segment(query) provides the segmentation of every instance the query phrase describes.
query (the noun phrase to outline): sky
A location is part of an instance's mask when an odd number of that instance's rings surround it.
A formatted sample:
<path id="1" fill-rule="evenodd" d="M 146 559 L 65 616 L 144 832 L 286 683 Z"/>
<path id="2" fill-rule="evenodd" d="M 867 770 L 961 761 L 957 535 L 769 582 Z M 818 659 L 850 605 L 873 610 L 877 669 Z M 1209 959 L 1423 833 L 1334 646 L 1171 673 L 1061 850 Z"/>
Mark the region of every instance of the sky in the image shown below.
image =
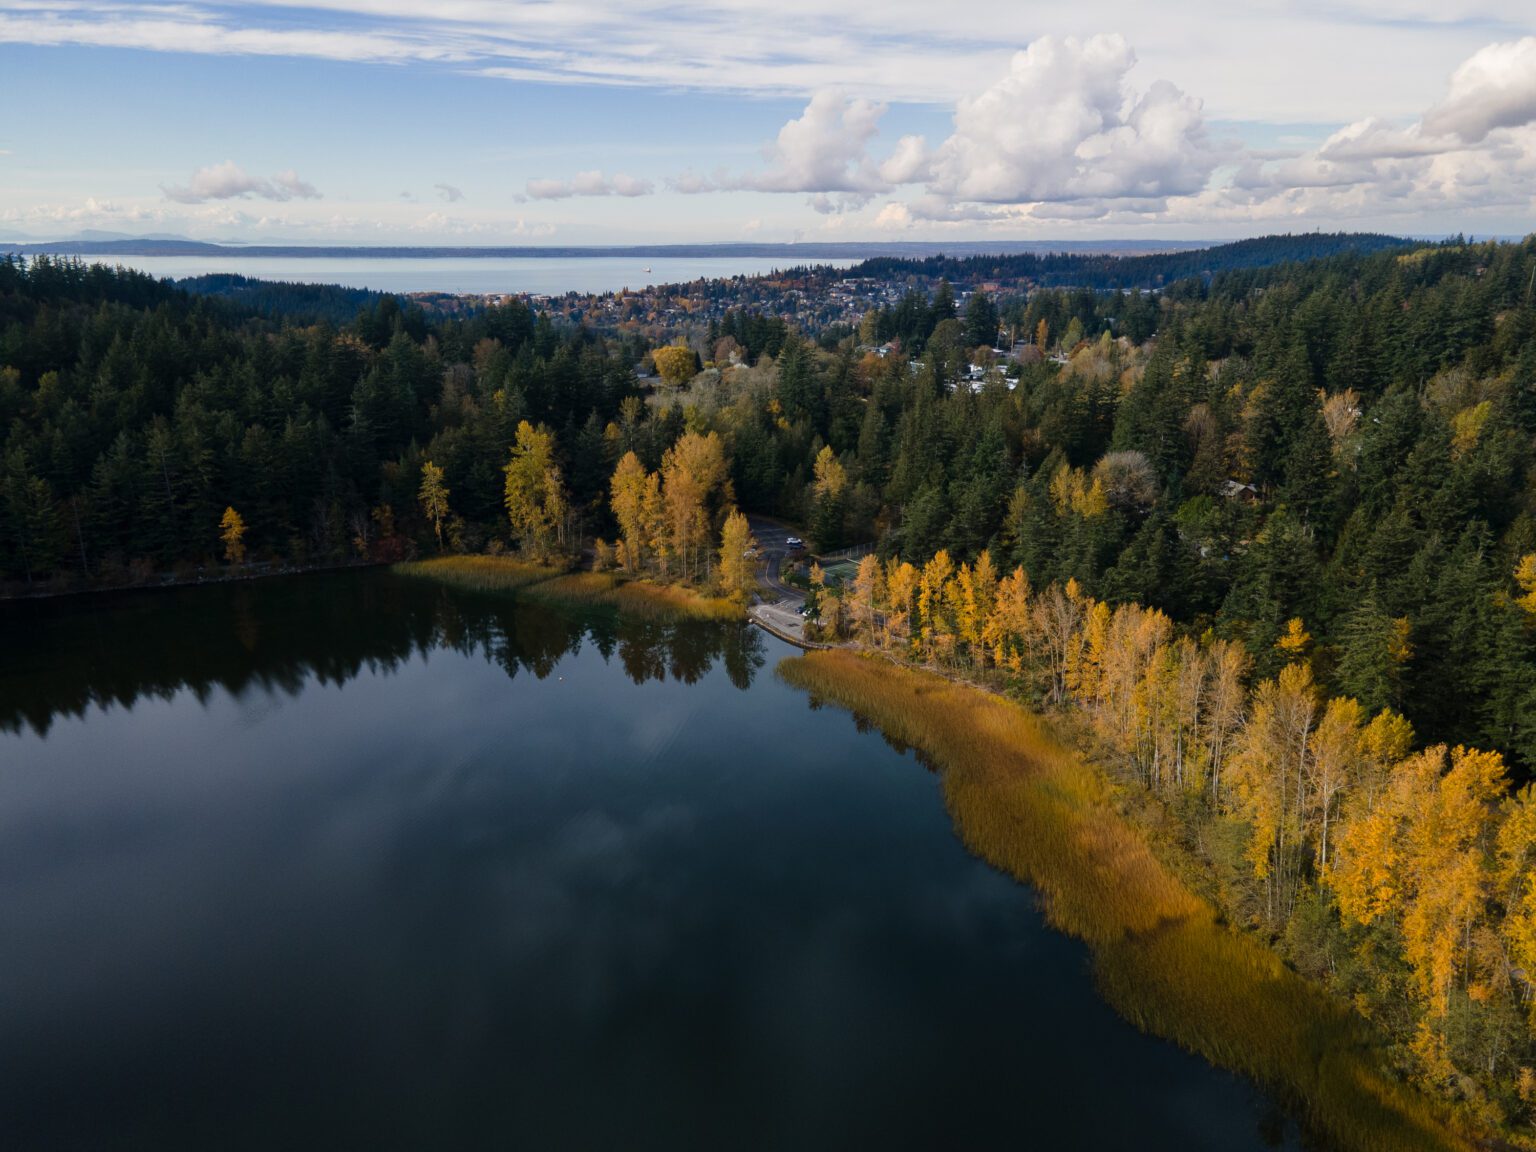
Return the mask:
<path id="1" fill-rule="evenodd" d="M 53 238 L 94 231 L 216 240 L 343 244 L 576 244 L 987 239 L 1211 239 L 1313 229 L 1372 229 L 1404 234 L 1523 235 L 1536 229 L 1536 8 L 1530 0 L 1130 0 L 919 2 L 595 0 L 165 0 L 0 0 L 0 239 Z"/>

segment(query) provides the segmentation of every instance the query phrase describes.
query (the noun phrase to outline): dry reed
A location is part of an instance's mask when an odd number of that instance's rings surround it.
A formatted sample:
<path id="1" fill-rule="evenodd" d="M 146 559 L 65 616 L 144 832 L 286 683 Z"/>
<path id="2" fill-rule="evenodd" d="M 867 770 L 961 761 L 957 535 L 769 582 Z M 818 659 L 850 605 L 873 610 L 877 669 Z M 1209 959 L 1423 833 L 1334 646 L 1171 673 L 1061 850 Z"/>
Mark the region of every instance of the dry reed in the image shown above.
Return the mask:
<path id="1" fill-rule="evenodd" d="M 1141 833 L 1115 811 L 1106 778 L 1052 736 L 1039 717 L 983 691 L 847 651 L 827 651 L 786 660 L 778 668 L 783 679 L 873 721 L 889 735 L 928 754 L 941 768 L 945 801 L 963 843 L 988 863 L 1029 884 L 1040 894 L 1049 923 L 1091 945 L 1098 983 L 1107 1000 L 1134 1024 L 1255 1079 L 1295 1105 L 1308 1129 L 1339 1148 L 1370 1152 L 1471 1148 L 1434 1103 L 1393 1077 L 1383 1057 L 1380 1039 L 1362 1018 L 1290 969 L 1259 942 L 1221 924 L 1213 907 L 1193 893 L 1160 862 Z"/>

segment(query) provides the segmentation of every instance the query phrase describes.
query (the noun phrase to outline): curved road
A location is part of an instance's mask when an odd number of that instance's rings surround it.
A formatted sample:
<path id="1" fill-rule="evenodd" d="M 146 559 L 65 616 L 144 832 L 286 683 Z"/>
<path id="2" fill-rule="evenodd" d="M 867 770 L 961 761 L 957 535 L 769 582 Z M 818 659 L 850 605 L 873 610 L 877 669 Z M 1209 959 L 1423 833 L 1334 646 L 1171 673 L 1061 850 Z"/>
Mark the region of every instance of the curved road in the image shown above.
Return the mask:
<path id="1" fill-rule="evenodd" d="M 763 589 L 758 602 L 751 608 L 752 615 L 771 630 L 798 643 L 804 643 L 804 620 L 798 612 L 806 599 L 801 591 L 784 583 L 780 577 L 781 564 L 791 551 L 786 542 L 793 532 L 783 525 L 755 516 L 749 516 L 749 523 L 760 550 L 758 576 Z"/>

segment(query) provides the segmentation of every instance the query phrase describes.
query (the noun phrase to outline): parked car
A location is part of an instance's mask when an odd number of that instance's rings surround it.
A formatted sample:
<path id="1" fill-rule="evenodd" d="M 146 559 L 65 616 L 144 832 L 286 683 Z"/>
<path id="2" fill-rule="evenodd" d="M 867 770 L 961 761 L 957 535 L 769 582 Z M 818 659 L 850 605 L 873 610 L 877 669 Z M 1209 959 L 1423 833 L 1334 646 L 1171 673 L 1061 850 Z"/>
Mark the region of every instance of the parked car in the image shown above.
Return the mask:
<path id="1" fill-rule="evenodd" d="M 788 536 L 785 542 L 787 548 L 792 549 L 796 549 L 804 547 L 804 541 L 795 536 Z"/>

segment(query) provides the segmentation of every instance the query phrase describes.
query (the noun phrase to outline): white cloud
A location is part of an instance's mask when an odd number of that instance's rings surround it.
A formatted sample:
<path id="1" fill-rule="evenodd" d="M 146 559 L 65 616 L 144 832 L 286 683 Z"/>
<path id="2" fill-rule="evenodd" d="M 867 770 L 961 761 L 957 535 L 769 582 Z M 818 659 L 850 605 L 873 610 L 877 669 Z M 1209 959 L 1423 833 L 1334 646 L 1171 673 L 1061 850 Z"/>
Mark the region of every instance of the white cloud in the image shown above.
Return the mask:
<path id="1" fill-rule="evenodd" d="M 1336 123 L 1358 116 L 1367 99 L 1381 116 L 1408 116 L 1427 106 L 1435 80 L 1491 40 L 1536 33 L 1530 0 L 1351 0 L 1305 5 L 1275 0 L 1236 6 L 1225 0 L 1181 0 L 1176 9 L 1139 0 L 1096 0 L 1046 7 L 1009 0 L 975 0 L 958 22 L 954 11 L 926 0 L 888 0 L 879 6 L 822 0 L 718 0 L 706 10 L 681 7 L 672 0 L 449 0 L 425 6 L 416 0 L 186 0 L 156 4 L 114 0 L 0 0 L 0 43 L 96 45 L 178 53 L 276 55 L 395 65 L 421 63 L 460 67 L 521 81 L 639 86 L 800 95 L 837 84 L 875 99 L 953 102 L 975 92 L 975 78 L 1005 66 L 1009 48 L 1048 35 L 1062 37 L 1097 28 L 1122 32 L 1152 70 L 1205 97 L 1211 116 Z"/>
<path id="2" fill-rule="evenodd" d="M 1334 133 L 1316 151 L 1275 161 L 1252 155 L 1229 186 L 1197 202 L 1216 212 L 1225 204 L 1263 220 L 1279 210 L 1291 215 L 1345 218 L 1412 216 L 1438 211 L 1466 213 L 1494 209 L 1527 212 L 1536 207 L 1536 37 L 1483 47 L 1452 74 L 1446 96 L 1416 121 L 1401 128 L 1375 117 L 1357 121 Z"/>
<path id="3" fill-rule="evenodd" d="M 904 136 L 882 160 L 871 156 L 885 106 L 830 91 L 818 93 L 767 149 L 768 165 L 761 172 L 703 178 L 691 173 L 668 182 L 676 191 L 748 190 L 810 193 L 807 206 L 829 218 L 858 213 L 879 194 L 921 188 L 921 194 L 887 202 L 865 224 L 880 231 L 970 223 L 990 228 L 1054 222 L 1156 223 L 1394 220 L 1431 211 L 1527 210 L 1536 206 L 1536 107 L 1526 90 L 1536 82 L 1523 66 L 1528 42 L 1486 47 L 1454 73 L 1448 97 L 1420 120 L 1403 126 L 1375 116 L 1351 122 L 1311 148 L 1245 150 L 1211 138 L 1201 100 L 1160 79 L 1140 91 L 1128 81 L 1136 56 L 1123 37 L 1106 35 L 1085 40 L 1041 38 L 1013 57 L 1005 76 L 955 106 L 952 134 L 931 149 L 921 136 Z"/>
<path id="4" fill-rule="evenodd" d="M 1041 38 L 1013 57 L 1008 75 L 975 98 L 961 102 L 955 113 L 955 131 L 933 154 L 930 190 L 958 201 L 1009 203 L 1115 198 L 1156 198 L 1197 192 L 1204 187 L 1222 154 L 1208 139 L 1200 102 L 1161 80 L 1139 96 L 1128 87 L 1127 77 L 1136 57 L 1121 36 L 1096 36 L 1088 40 Z"/>
<path id="5" fill-rule="evenodd" d="M 906 135 L 899 140 L 895 149 L 881 164 L 878 170 L 882 179 L 890 185 L 913 183 L 931 178 L 931 161 L 924 136 Z"/>
<path id="6" fill-rule="evenodd" d="M 912 210 L 928 221 L 953 217 L 962 203 L 1007 205 L 1055 201 L 1104 204 L 1135 199 L 1158 204 L 1170 196 L 1199 193 L 1226 152 L 1208 140 L 1199 101 L 1161 80 L 1139 95 L 1126 82 L 1136 56 L 1121 36 L 1097 36 L 1085 42 L 1044 37 L 1014 56 L 1005 77 L 955 108 L 953 133 L 932 151 L 921 136 L 905 135 L 882 161 L 869 155 L 887 106 L 828 89 L 814 94 L 801 116 L 786 123 L 766 151 L 767 167 L 754 173 L 703 180 L 679 178 L 670 185 L 681 192 L 711 189 L 811 193 L 808 206 L 825 216 L 862 210 L 876 195 L 905 185 L 926 184 L 929 203 Z M 964 218 L 991 217 L 971 209 Z"/>
<path id="7" fill-rule="evenodd" d="M 527 197 L 534 200 L 558 200 L 576 197 L 597 197 L 616 196 L 633 198 L 650 195 L 654 190 L 653 182 L 624 174 L 616 174 L 610 178 L 599 169 L 582 172 L 567 180 L 541 178 L 529 180 L 525 189 Z"/>
<path id="8" fill-rule="evenodd" d="M 686 195 L 695 195 L 718 190 L 717 184 L 710 178 L 691 170 L 687 170 L 678 175 L 667 178 L 666 185 L 670 190 Z"/>
<path id="9" fill-rule="evenodd" d="M 438 183 L 433 186 L 440 198 L 450 203 L 455 203 L 463 199 L 464 194 L 461 189 L 453 185 L 445 183 Z"/>
<path id="10" fill-rule="evenodd" d="M 757 173 L 737 178 L 730 186 L 760 191 L 865 193 L 882 189 L 887 185 L 873 168 L 865 151 L 878 130 L 878 123 L 887 111 L 886 105 L 862 98 L 849 98 L 832 88 L 814 93 L 801 116 L 784 124 L 773 145 L 766 149 L 768 167 Z"/>
<path id="11" fill-rule="evenodd" d="M 222 163 L 198 169 L 186 186 L 162 186 L 162 191 L 167 199 L 184 204 L 200 204 L 208 201 L 255 198 L 282 202 L 295 199 L 319 199 L 322 195 L 313 185 L 299 178 L 294 169 L 285 170 L 269 179 L 254 177 L 232 161 L 227 160 Z"/>
<path id="12" fill-rule="evenodd" d="M 1454 135 L 1469 143 L 1480 142 L 1496 129 L 1521 127 L 1536 120 L 1536 35 L 1511 42 L 1490 44 L 1472 56 L 1453 74 L 1446 98 L 1423 118 L 1424 131 L 1433 135 Z"/>

